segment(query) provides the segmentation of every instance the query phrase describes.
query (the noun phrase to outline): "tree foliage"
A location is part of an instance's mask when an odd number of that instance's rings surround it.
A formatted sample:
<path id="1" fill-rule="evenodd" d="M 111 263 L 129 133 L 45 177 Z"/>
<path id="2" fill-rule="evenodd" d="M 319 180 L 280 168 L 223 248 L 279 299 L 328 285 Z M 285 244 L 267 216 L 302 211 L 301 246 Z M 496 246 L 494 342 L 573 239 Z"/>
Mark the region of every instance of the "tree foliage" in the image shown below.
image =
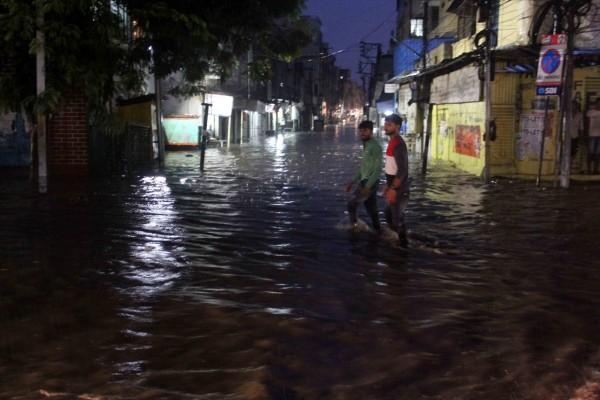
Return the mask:
<path id="1" fill-rule="evenodd" d="M 189 86 L 187 94 L 200 90 L 199 84 L 208 72 L 227 77 L 239 57 L 251 48 L 261 55 L 249 69 L 257 75 L 268 73 L 268 59 L 292 57 L 310 39 L 306 29 L 300 25 L 299 16 L 304 0 L 118 0 L 0 0 L 0 107 L 12 109 L 36 105 L 46 112 L 52 111 L 66 91 L 74 87 L 82 88 L 94 106 L 103 107 L 114 95 L 134 93 L 141 89 L 145 75 L 149 70 L 161 78 L 180 72 Z M 44 32 L 47 66 L 47 90 L 40 98 L 35 98 L 35 36 L 38 29 Z"/>

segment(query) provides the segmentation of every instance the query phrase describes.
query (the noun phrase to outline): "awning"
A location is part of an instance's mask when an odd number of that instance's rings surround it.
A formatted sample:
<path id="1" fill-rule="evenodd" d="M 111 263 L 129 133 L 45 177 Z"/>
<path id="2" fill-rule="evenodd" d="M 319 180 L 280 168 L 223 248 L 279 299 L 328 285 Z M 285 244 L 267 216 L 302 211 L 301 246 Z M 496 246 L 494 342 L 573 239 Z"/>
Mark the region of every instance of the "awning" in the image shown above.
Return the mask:
<path id="1" fill-rule="evenodd" d="M 387 81 L 387 83 L 400 85 L 409 83 L 415 80 L 427 77 L 434 77 L 450 73 L 474 62 L 480 59 L 480 53 L 477 51 L 462 54 L 458 57 L 430 67 L 423 71 L 413 71 L 406 74 L 398 75 Z M 535 73 L 535 70 L 532 71 L 528 66 L 529 62 L 533 62 L 537 66 L 538 50 L 535 46 L 517 46 L 515 47 L 500 48 L 492 50 L 493 56 L 498 60 L 508 61 L 519 66 L 521 70 L 516 69 L 508 72 Z M 593 56 L 600 56 L 600 49 L 575 49 L 574 54 L 576 58 L 583 58 Z"/>
<path id="2" fill-rule="evenodd" d="M 574 55 L 577 56 L 587 56 L 600 55 L 600 48 L 598 49 L 589 49 L 585 48 L 587 49 L 575 49 L 574 51 Z"/>
<path id="3" fill-rule="evenodd" d="M 469 52 L 471 53 L 466 53 L 454 59 L 448 60 L 434 66 L 430 67 L 423 71 L 414 71 L 408 74 L 396 76 L 387 82 L 393 84 L 405 84 L 417 79 L 425 77 L 433 77 L 446 74 L 459 69 L 470 64 L 478 59 L 478 52 Z"/>

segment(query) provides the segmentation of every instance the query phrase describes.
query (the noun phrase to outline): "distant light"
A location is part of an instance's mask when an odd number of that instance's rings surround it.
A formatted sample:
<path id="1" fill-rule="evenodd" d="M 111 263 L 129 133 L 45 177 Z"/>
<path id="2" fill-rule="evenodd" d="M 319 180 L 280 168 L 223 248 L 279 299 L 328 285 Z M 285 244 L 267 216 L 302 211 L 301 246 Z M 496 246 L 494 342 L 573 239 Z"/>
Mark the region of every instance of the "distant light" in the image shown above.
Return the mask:
<path id="1" fill-rule="evenodd" d="M 385 111 L 384 114 L 385 116 L 389 116 L 393 114 L 393 111 L 389 110 Z"/>
<path id="2" fill-rule="evenodd" d="M 340 79 L 343 80 L 344 78 L 344 76 L 340 76 Z"/>

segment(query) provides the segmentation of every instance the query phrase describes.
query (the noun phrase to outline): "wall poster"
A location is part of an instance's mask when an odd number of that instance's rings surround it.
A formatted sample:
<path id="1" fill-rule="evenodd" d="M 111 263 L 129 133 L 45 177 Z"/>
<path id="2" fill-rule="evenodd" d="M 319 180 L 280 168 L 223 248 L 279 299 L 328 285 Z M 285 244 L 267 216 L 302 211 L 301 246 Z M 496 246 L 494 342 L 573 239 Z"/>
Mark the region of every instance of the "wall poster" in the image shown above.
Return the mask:
<path id="1" fill-rule="evenodd" d="M 468 156 L 479 158 L 481 153 L 481 130 L 480 126 L 457 125 L 455 131 L 455 149 L 456 153 Z"/>

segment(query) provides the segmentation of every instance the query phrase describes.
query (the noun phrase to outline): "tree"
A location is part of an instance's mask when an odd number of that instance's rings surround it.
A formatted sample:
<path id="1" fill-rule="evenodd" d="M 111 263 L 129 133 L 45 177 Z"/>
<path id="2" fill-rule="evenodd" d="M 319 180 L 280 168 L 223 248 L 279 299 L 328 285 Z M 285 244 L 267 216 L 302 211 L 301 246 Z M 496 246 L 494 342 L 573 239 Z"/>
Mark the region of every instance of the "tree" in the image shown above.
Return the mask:
<path id="1" fill-rule="evenodd" d="M 141 88 L 145 74 L 151 70 L 159 79 L 176 72 L 182 73 L 186 87 L 177 89 L 186 94 L 194 94 L 201 90 L 200 82 L 210 70 L 226 78 L 239 57 L 252 46 L 263 55 L 250 69 L 257 75 L 268 73 L 267 59 L 292 57 L 310 39 L 298 19 L 304 0 L 119 0 L 0 0 L 0 107 L 4 109 L 17 109 L 24 105 L 31 110 L 35 106 L 47 112 L 54 110 L 65 92 L 74 87 L 85 90 L 91 105 L 101 110 L 114 95 L 137 92 Z M 39 98 L 35 98 L 35 31 L 41 28 L 46 38 L 47 70 L 47 91 Z"/>

